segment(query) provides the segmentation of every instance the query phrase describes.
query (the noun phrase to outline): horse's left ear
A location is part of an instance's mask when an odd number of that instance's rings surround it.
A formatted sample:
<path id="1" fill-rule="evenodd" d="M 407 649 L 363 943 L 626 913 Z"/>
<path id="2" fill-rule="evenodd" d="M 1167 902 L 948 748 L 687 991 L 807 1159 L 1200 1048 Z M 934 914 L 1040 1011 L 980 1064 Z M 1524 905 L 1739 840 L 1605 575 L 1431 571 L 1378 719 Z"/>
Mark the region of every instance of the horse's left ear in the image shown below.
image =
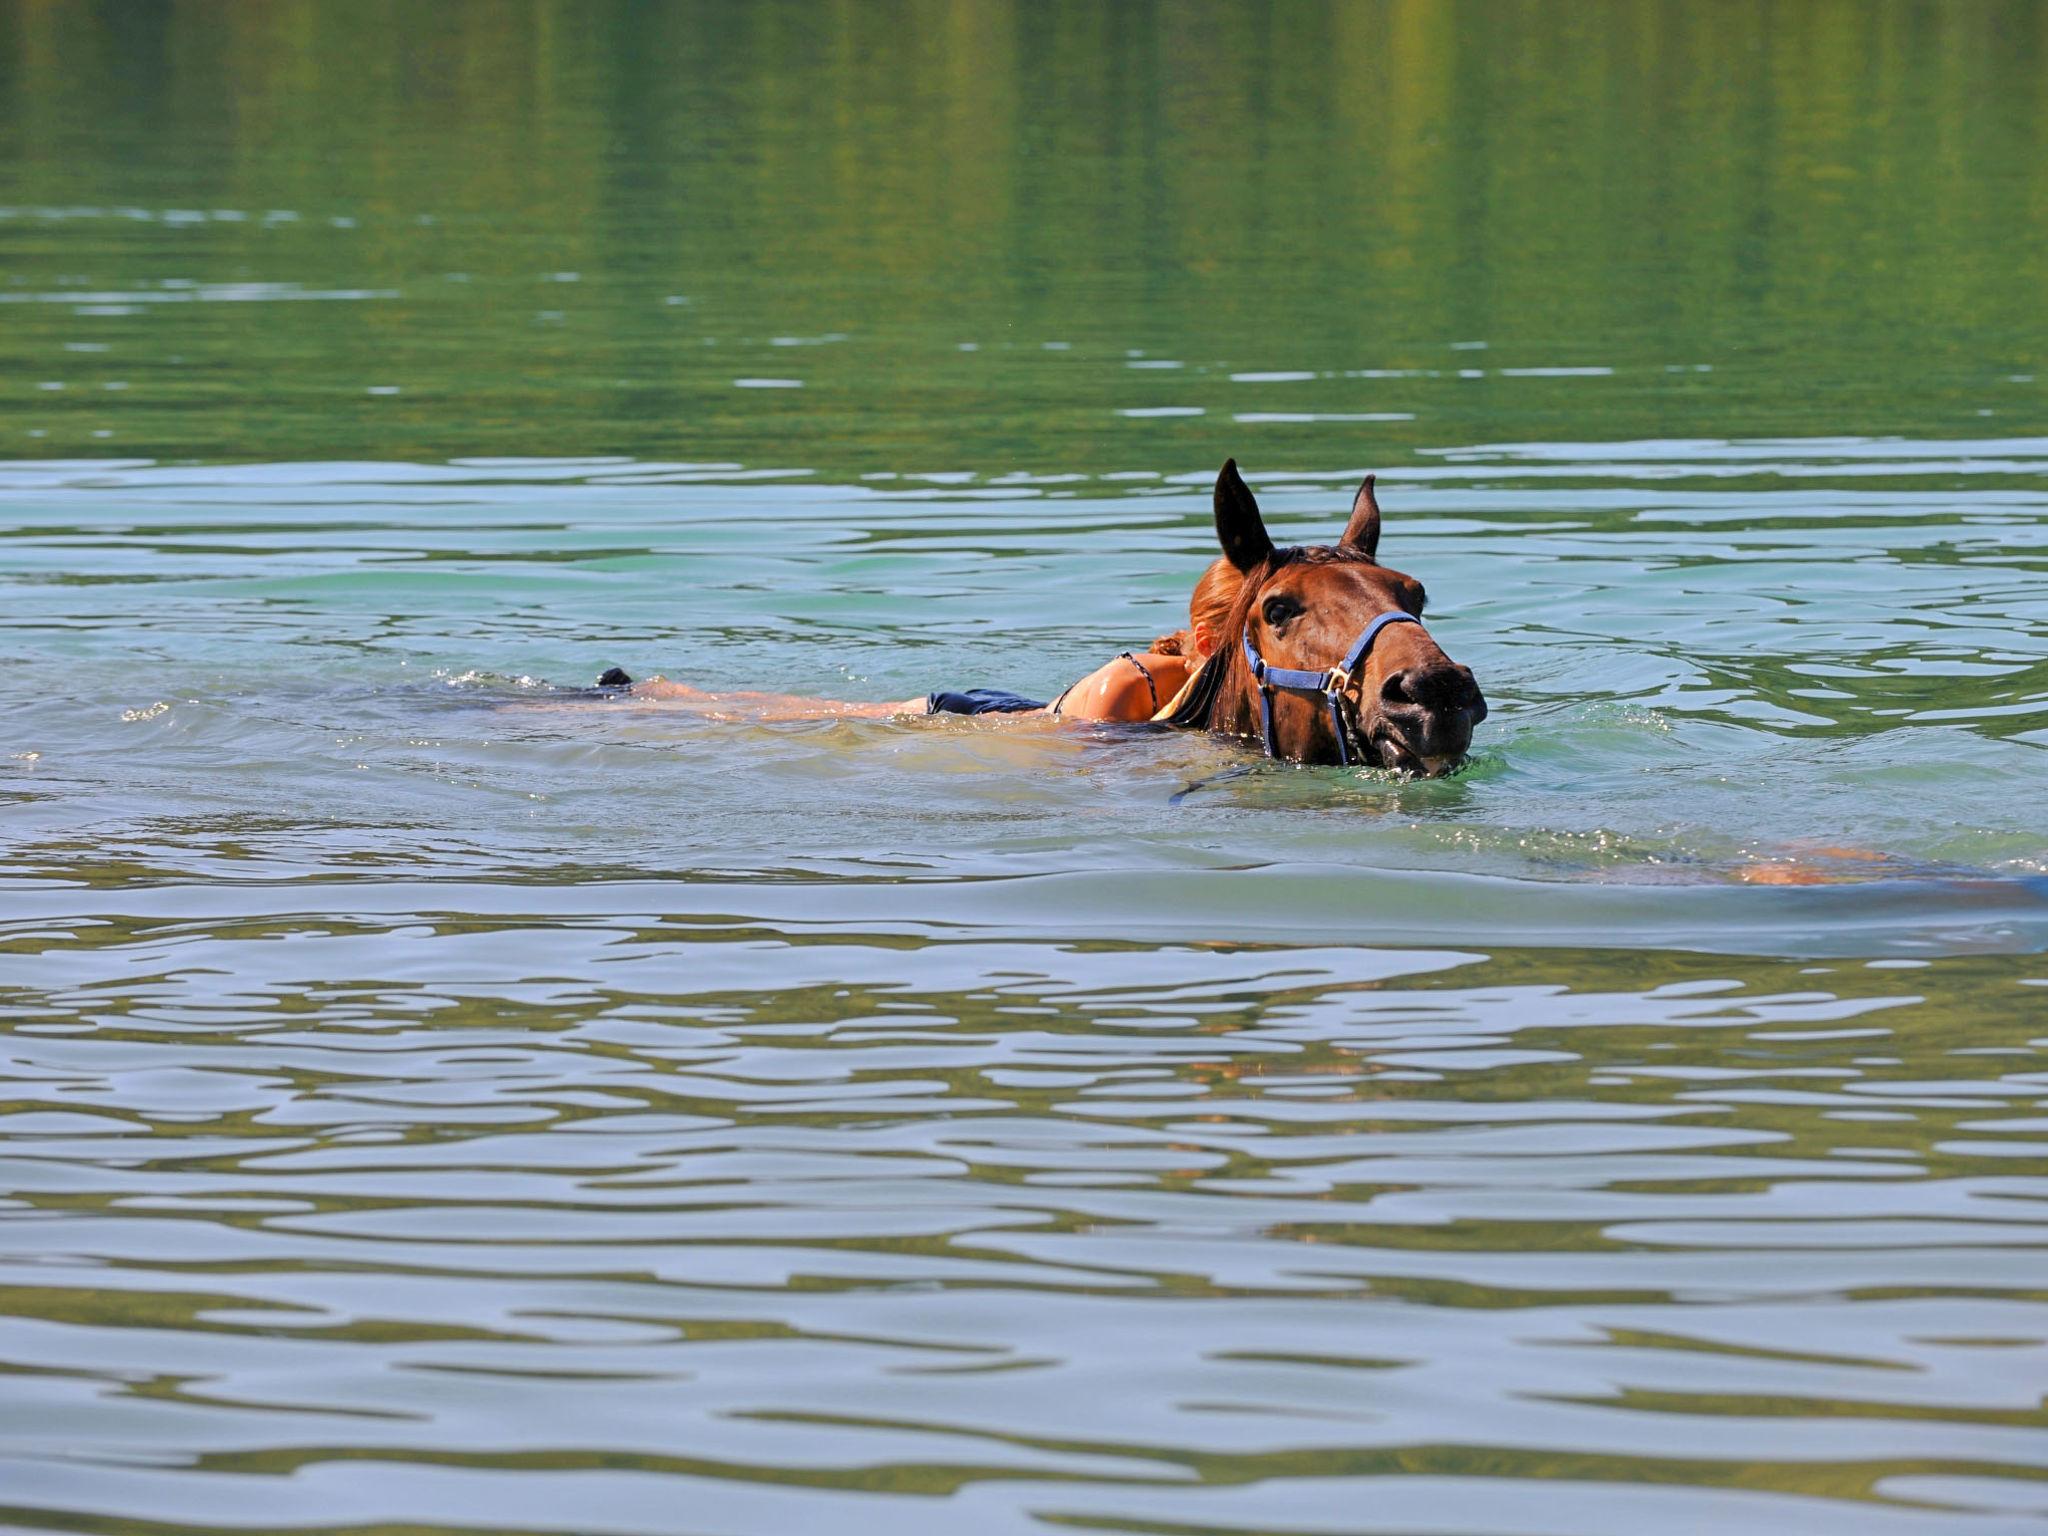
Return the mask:
<path id="1" fill-rule="evenodd" d="M 1219 473 L 1214 489 L 1214 513 L 1216 533 L 1223 553 L 1238 571 L 1247 572 L 1273 553 L 1274 546 L 1265 527 L 1256 501 L 1240 476 L 1233 458 L 1227 460 Z"/>
<path id="2" fill-rule="evenodd" d="M 1375 476 L 1368 474 L 1356 495 L 1348 524 L 1340 541 L 1340 546 L 1361 551 L 1369 558 L 1375 559 L 1381 528 L 1381 513 L 1375 497 Z"/>

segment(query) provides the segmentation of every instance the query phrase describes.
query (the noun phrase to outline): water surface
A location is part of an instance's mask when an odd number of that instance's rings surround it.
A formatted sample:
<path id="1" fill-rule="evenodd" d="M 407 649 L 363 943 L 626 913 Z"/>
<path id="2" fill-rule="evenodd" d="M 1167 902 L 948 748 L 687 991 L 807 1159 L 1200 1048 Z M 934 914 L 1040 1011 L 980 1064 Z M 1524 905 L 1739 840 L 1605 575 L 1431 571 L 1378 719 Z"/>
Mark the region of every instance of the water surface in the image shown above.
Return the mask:
<path id="1" fill-rule="evenodd" d="M 0 1522 L 43 1531 L 896 1532 L 2023 1533 L 2048 1517 L 2047 1182 L 2048 411 L 2040 376 L 2048 150 L 2038 10 L 1292 7 L 81 7 L 7 3 L 0 30 Z M 1177 622 L 1212 547 L 1206 487 L 1234 453 L 1286 541 L 1333 535 L 1360 474 L 1380 471 L 1388 559 L 1428 584 L 1431 627 L 1494 705 L 1467 770 L 1441 782 L 1264 763 L 1207 738 L 945 721 L 756 723 L 582 697 L 602 667 L 873 700 L 989 682 L 1043 692 Z"/>

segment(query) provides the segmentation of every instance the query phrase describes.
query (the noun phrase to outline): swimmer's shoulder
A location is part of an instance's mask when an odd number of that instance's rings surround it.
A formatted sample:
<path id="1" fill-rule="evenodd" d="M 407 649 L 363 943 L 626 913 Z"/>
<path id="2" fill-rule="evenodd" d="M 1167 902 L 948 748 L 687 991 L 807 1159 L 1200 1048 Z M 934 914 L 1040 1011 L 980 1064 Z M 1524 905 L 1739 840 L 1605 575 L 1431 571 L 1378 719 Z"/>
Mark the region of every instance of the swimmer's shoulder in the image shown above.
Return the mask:
<path id="1" fill-rule="evenodd" d="M 1105 664 L 1072 686 L 1060 707 L 1061 718 L 1125 722 L 1148 722 L 1184 685 L 1191 672 L 1186 658 L 1162 653 L 1123 654 Z"/>

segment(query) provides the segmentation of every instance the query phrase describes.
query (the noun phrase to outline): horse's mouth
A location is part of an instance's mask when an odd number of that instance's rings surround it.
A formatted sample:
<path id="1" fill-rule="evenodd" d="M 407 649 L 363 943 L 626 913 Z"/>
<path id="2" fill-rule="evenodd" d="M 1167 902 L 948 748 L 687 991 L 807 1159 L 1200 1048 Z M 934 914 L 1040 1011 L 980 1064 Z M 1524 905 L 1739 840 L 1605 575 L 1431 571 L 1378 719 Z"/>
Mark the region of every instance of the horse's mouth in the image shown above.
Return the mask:
<path id="1" fill-rule="evenodd" d="M 1411 751 L 1404 745 L 1389 738 L 1382 738 L 1379 747 L 1381 766 L 1387 769 L 1429 778 L 1446 776 L 1464 764 L 1465 754 L 1425 756 Z"/>
<path id="2" fill-rule="evenodd" d="M 1388 720 L 1383 717 L 1353 734 L 1362 761 L 1377 762 L 1381 768 L 1422 777 L 1441 777 L 1456 771 L 1466 761 L 1467 751 L 1462 747 L 1454 751 L 1431 751 L 1404 738 Z"/>
<path id="3" fill-rule="evenodd" d="M 1422 673 L 1402 673 L 1387 682 L 1377 697 L 1352 700 L 1353 737 L 1364 761 L 1376 761 L 1383 767 L 1421 777 L 1440 777 L 1456 771 L 1465 761 L 1477 726 L 1488 716 L 1485 702 L 1466 670 L 1449 666 Z"/>

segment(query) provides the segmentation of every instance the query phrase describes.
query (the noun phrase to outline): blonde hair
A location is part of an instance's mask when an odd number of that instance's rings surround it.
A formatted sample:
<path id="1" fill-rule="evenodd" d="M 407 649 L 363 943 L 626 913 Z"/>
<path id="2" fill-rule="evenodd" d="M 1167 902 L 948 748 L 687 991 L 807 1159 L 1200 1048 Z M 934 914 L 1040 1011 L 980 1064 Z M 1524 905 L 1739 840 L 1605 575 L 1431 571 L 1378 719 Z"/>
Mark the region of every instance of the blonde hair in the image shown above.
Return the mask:
<path id="1" fill-rule="evenodd" d="M 1243 576 L 1226 558 L 1219 557 L 1210 564 L 1196 584 L 1190 599 L 1189 628 L 1156 638 L 1151 648 L 1154 653 L 1168 655 L 1193 655 L 1194 630 L 1204 624 L 1219 638 L 1224 631 L 1242 590 Z"/>

